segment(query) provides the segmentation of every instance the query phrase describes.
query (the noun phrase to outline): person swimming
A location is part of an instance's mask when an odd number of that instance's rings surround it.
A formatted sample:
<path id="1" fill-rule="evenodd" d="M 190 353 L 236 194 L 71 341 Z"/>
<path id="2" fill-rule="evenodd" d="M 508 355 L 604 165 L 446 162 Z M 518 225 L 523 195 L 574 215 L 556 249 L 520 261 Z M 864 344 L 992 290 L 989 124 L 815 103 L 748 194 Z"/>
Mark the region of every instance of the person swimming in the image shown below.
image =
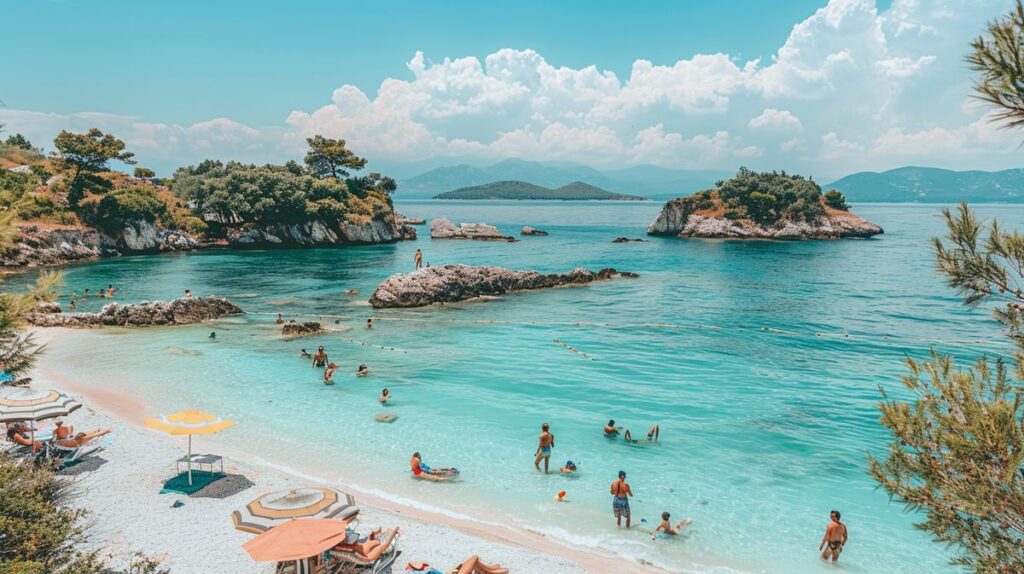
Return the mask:
<path id="1" fill-rule="evenodd" d="M 564 466 L 560 467 L 560 472 L 564 474 L 574 474 L 577 470 L 577 464 L 571 460 L 567 460 Z"/>
<path id="2" fill-rule="evenodd" d="M 211 332 L 209 336 L 210 339 L 215 339 L 216 337 L 216 332 Z"/>
<path id="3" fill-rule="evenodd" d="M 619 430 L 623 427 L 619 426 L 615 426 L 615 422 L 612 418 L 604 427 L 604 435 L 609 438 L 619 435 Z"/>
<path id="4" fill-rule="evenodd" d="M 369 374 L 369 370 L 366 364 L 360 364 L 355 374 L 357 376 L 363 377 Z"/>
<path id="5" fill-rule="evenodd" d="M 354 289 L 350 289 L 346 291 L 346 295 L 355 295 L 359 294 L 359 291 Z"/>
<path id="6" fill-rule="evenodd" d="M 326 367 L 324 374 L 324 382 L 326 385 L 330 385 L 334 384 L 333 379 L 333 374 L 337 368 L 336 364 L 332 362 Z"/>
<path id="7" fill-rule="evenodd" d="M 654 424 L 649 430 L 647 434 L 647 442 L 654 443 L 652 442 L 657 442 L 660 435 L 660 428 L 658 424 Z M 633 438 L 629 429 L 626 429 L 623 435 L 624 440 L 632 444 L 639 444 L 640 440 Z"/>
<path id="8" fill-rule="evenodd" d="M 108 298 L 113 298 L 114 295 L 116 291 L 112 284 L 108 284 L 107 293 L 108 294 Z"/>
<path id="9" fill-rule="evenodd" d="M 378 401 L 382 404 L 386 404 L 391 397 L 389 390 L 390 389 L 384 388 L 381 393 Z"/>
<path id="10" fill-rule="evenodd" d="M 317 351 L 312 357 L 313 368 L 323 368 L 327 366 L 328 361 L 328 357 L 324 350 L 324 346 L 319 346 Z"/>
<path id="11" fill-rule="evenodd" d="M 662 519 L 659 525 L 655 529 L 652 536 L 652 540 L 656 540 L 659 531 L 664 531 L 666 535 L 674 536 L 680 534 L 682 528 L 692 523 L 692 519 L 687 518 L 674 525 L 670 522 L 670 512 L 663 512 L 661 516 Z"/>
<path id="12" fill-rule="evenodd" d="M 313 358 L 312 357 L 312 355 L 304 348 L 302 348 L 300 354 L 300 358 L 307 359 Z"/>
<path id="13" fill-rule="evenodd" d="M 278 324 L 282 324 L 286 322 L 285 321 L 283 318 L 282 313 L 279 312 L 277 315 L 276 323 Z"/>
<path id="14" fill-rule="evenodd" d="M 368 318 L 366 322 L 366 328 L 368 329 L 372 329 L 373 327 L 373 322 L 372 318 Z"/>

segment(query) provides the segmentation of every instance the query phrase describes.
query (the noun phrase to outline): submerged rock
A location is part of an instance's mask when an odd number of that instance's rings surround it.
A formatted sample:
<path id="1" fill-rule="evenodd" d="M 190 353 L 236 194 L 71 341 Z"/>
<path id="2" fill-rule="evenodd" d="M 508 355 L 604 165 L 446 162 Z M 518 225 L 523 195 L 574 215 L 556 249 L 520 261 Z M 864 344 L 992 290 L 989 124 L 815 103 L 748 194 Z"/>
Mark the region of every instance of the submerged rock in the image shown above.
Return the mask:
<path id="1" fill-rule="evenodd" d="M 548 232 L 542 230 L 536 229 L 530 226 L 524 226 L 521 231 L 521 235 L 528 236 L 545 236 L 549 235 Z"/>
<path id="2" fill-rule="evenodd" d="M 634 273 L 620 272 L 610 268 L 603 269 L 595 273 L 583 268 L 577 268 L 565 274 L 542 274 L 536 271 L 517 271 L 494 266 L 471 266 L 455 264 L 421 269 L 409 274 L 397 274 L 390 277 L 379 285 L 370 299 L 370 304 L 377 308 L 402 308 L 428 306 L 435 303 L 456 302 L 481 297 L 499 295 L 513 291 L 550 288 L 566 285 L 581 285 L 600 280 L 607 280 L 616 275 L 627 277 L 637 277 Z"/>
<path id="3" fill-rule="evenodd" d="M 129 304 L 112 303 L 105 306 L 97 313 L 46 313 L 34 312 L 27 315 L 27 321 L 31 324 L 42 327 L 140 326 L 179 325 L 199 323 L 230 315 L 243 314 L 242 310 L 225 298 L 214 296 L 181 298 L 170 301 L 158 301 Z"/>
<path id="4" fill-rule="evenodd" d="M 617 237 L 611 242 L 616 243 L 642 242 L 646 242 L 646 240 L 639 238 Z"/>
<path id="5" fill-rule="evenodd" d="M 440 218 L 430 221 L 430 235 L 432 239 L 461 239 L 484 240 L 500 240 L 514 242 L 515 238 L 503 235 L 497 228 L 491 225 L 480 223 L 462 223 L 457 226 L 446 218 Z"/>
<path id="6" fill-rule="evenodd" d="M 282 325 L 281 334 L 285 336 L 294 337 L 298 337 L 307 336 L 319 333 L 324 330 L 322 324 L 316 321 L 298 322 L 291 321 Z"/>

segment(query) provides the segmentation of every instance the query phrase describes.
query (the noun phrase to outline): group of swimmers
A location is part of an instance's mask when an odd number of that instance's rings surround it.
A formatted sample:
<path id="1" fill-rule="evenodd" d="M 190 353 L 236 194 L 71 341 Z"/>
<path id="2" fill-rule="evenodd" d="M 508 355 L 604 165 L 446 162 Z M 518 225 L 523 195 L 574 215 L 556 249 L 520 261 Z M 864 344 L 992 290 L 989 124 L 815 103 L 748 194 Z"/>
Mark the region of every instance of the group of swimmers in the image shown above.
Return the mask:
<path id="1" fill-rule="evenodd" d="M 98 289 L 95 293 L 98 298 L 113 298 L 117 290 L 112 284 L 108 284 L 108 287 L 104 289 Z M 79 297 L 76 292 L 72 290 L 69 295 L 69 306 L 72 310 L 76 308 Z M 87 300 L 90 295 L 90 291 L 87 287 L 83 292 L 80 298 L 82 301 Z"/>
<path id="2" fill-rule="evenodd" d="M 112 429 L 97 429 L 93 431 L 75 433 L 73 426 L 63 424 L 63 421 L 57 421 L 55 428 L 49 441 L 59 446 L 67 448 L 80 448 L 95 439 L 110 433 Z M 30 447 L 32 451 L 37 453 L 41 451 L 45 442 L 32 437 L 30 424 L 23 422 L 14 422 L 6 424 L 6 434 L 7 440 L 21 446 Z"/>
<path id="3" fill-rule="evenodd" d="M 323 381 L 325 385 L 334 385 L 333 376 L 339 365 L 334 362 L 330 362 L 327 354 L 323 346 L 319 346 L 315 354 L 310 354 L 304 347 L 300 352 L 300 357 L 304 359 L 311 359 L 313 368 L 320 368 L 324 369 Z M 369 370 L 367 364 L 360 364 L 354 374 L 356 376 L 362 377 L 369 374 Z M 386 402 L 386 399 L 380 402 Z"/>

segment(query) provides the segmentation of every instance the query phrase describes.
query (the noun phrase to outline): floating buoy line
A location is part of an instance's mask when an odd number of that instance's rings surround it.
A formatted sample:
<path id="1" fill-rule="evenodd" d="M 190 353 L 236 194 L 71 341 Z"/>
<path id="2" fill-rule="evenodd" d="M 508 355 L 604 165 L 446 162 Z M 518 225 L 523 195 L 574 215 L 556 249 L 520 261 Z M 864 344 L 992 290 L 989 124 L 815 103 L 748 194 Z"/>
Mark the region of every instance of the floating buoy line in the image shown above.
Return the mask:
<path id="1" fill-rule="evenodd" d="M 583 358 L 593 361 L 596 361 L 597 359 L 589 354 L 578 349 L 563 342 L 557 338 L 554 338 L 553 341 L 558 345 L 572 352 L 577 354 Z"/>
<path id="2" fill-rule="evenodd" d="M 810 332 L 789 331 L 770 327 L 727 327 L 696 323 L 691 324 L 677 323 L 621 323 L 578 321 L 518 321 L 487 319 L 479 319 L 398 317 L 370 316 L 374 322 L 443 323 L 473 325 L 505 325 L 547 327 L 573 327 L 623 329 L 650 329 L 724 331 L 760 333 L 791 337 L 810 337 Z M 966 347 L 983 346 L 1011 349 L 1015 346 L 1007 341 L 978 339 L 931 339 L 875 334 L 853 334 L 846 332 L 825 332 L 815 331 L 812 336 L 842 341 L 875 342 L 886 342 L 910 344 L 962 346 Z M 327 318 L 342 321 L 363 321 L 369 317 L 360 316 L 307 313 L 299 313 L 294 317 Z M 348 342 L 406 353 L 409 351 L 353 340 Z M 250 312 L 249 315 L 277 316 L 277 312 Z M 598 359 L 586 355 L 592 360 Z M 556 339 L 556 343 L 563 344 Z"/>

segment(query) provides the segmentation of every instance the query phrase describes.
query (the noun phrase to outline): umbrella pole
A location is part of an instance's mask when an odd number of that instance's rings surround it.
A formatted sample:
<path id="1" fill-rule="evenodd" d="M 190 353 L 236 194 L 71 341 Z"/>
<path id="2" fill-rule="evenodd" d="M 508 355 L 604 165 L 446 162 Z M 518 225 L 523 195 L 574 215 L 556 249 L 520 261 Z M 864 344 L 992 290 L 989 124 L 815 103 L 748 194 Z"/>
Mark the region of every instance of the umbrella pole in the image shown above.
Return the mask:
<path id="1" fill-rule="evenodd" d="M 188 470 L 188 480 L 190 487 L 192 484 L 191 456 L 192 452 L 192 436 L 191 433 L 188 437 L 188 460 L 187 464 Z"/>

